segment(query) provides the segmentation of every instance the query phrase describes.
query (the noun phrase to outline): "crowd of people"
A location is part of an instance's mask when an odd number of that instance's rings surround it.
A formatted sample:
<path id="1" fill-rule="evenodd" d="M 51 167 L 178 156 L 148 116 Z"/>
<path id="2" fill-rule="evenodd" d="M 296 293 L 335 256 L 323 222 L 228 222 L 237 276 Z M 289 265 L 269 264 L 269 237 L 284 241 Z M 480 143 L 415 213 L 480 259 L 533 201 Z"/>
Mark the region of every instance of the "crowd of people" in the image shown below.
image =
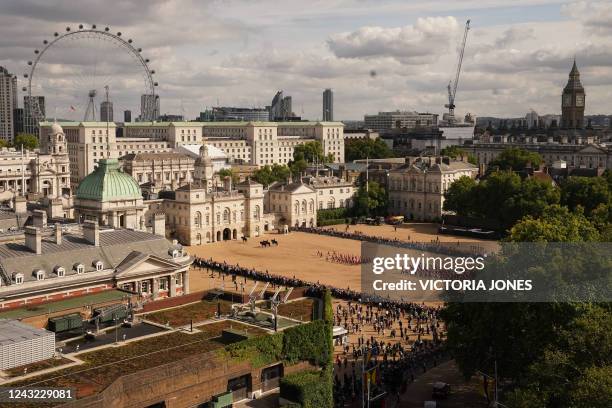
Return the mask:
<path id="1" fill-rule="evenodd" d="M 476 254 L 485 252 L 483 248 L 476 245 L 461 245 L 460 241 L 454 242 L 441 242 L 437 237 L 429 242 L 418 242 L 411 240 L 409 235 L 407 242 L 396 238 L 390 238 L 365 234 L 359 231 L 350 231 L 347 229 L 343 231 L 331 228 L 315 227 L 298 227 L 297 231 L 354 240 L 409 249 L 438 253 L 453 256 L 463 256 L 467 253 L 471 253 Z"/>
<path id="2" fill-rule="evenodd" d="M 335 400 L 340 404 L 360 398 L 365 378 L 360 374 L 364 371 L 374 371 L 376 374 L 368 379 L 371 388 L 377 388 L 399 398 L 409 381 L 413 381 L 420 369 L 424 371 L 438 363 L 443 357 L 441 342 L 443 331 L 439 316 L 440 308 L 414 304 L 393 302 L 367 303 L 349 301 L 345 304 L 337 304 L 334 313 L 334 325 L 344 327 L 349 334 L 355 334 L 356 341 L 342 343 L 342 353 L 336 356 L 336 373 L 334 386 Z M 377 333 L 369 336 L 365 335 L 366 330 Z M 426 339 L 430 334 L 432 339 Z"/>
<path id="3" fill-rule="evenodd" d="M 296 277 L 292 278 L 254 269 L 197 257 L 194 262 L 195 267 L 209 270 L 211 274 L 218 272 L 223 279 L 228 275 L 236 286 L 238 277 L 242 277 L 245 284 L 247 279 L 268 282 L 275 286 L 306 287 L 305 295 L 315 297 L 321 297 L 324 291 L 329 290 L 334 298 L 346 301 L 346 306 L 337 305 L 334 311 L 334 325 L 344 327 L 349 334 L 356 334 L 357 342 L 342 344 L 342 358 L 338 355 L 335 362 L 334 398 L 339 404 L 360 398 L 363 381 L 361 374 L 363 369 L 377 372 L 375 384 L 372 379 L 370 387 L 380 387 L 392 395 L 399 394 L 409 381 L 414 380 L 420 369 L 425 370 L 437 364 L 443 357 L 441 342 L 443 334 L 439 316 L 440 308 L 417 303 L 394 300 L 365 294 L 353 290 L 339 288 L 317 282 L 310 282 Z M 364 331 L 368 327 L 377 333 L 366 338 Z M 432 340 L 425 339 L 431 335 Z"/>

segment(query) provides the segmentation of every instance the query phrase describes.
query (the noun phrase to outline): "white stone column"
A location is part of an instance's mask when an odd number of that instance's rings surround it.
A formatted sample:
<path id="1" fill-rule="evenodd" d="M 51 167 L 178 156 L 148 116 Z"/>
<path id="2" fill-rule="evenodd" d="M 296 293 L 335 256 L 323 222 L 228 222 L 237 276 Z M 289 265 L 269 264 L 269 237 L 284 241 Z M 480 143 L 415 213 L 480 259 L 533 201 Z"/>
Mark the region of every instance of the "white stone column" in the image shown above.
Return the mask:
<path id="1" fill-rule="evenodd" d="M 153 299 L 156 299 L 158 297 L 159 287 L 159 278 L 153 278 L 152 281 L 152 295 Z"/>
<path id="2" fill-rule="evenodd" d="M 167 278 L 169 278 L 169 292 L 168 296 L 171 297 L 177 296 L 176 295 L 176 285 L 175 276 L 173 275 L 171 275 Z"/>
<path id="3" fill-rule="evenodd" d="M 189 292 L 189 275 L 188 270 L 184 272 L 183 273 L 183 294 L 188 294 Z"/>

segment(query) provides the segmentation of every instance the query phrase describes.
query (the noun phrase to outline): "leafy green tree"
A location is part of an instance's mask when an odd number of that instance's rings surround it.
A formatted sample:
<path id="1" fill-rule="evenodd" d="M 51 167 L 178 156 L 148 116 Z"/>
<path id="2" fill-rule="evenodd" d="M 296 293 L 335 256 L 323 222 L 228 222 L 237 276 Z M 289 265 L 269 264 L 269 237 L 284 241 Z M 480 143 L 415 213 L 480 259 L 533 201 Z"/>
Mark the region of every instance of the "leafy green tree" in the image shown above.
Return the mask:
<path id="1" fill-rule="evenodd" d="M 448 211 L 453 211 L 458 214 L 469 216 L 479 215 L 479 211 L 476 210 L 475 193 L 477 187 L 477 183 L 473 178 L 466 176 L 459 177 L 459 179 L 452 183 L 445 194 L 444 209 Z"/>
<path id="2" fill-rule="evenodd" d="M 272 166 L 268 165 L 261 167 L 253 173 L 253 177 L 256 181 L 267 187 L 274 182 L 279 181 L 285 181 L 289 178 L 290 170 L 286 165 L 273 164 Z"/>
<path id="3" fill-rule="evenodd" d="M 324 163 L 329 162 L 330 157 L 324 155 L 323 148 L 319 141 L 312 141 L 296 146 L 293 153 L 293 161 L 299 161 L 303 160 L 308 163 L 314 163 L 315 161 L 319 163 Z"/>
<path id="4" fill-rule="evenodd" d="M 365 185 L 361 186 L 358 191 L 353 210 L 356 216 L 378 216 L 387 215 L 388 195 L 384 187 L 383 187 L 378 183 L 373 181 L 369 181 L 367 190 Z"/>
<path id="5" fill-rule="evenodd" d="M 8 147 L 9 145 L 9 144 L 6 140 L 2 139 L 0 139 L 0 148 Z"/>
<path id="6" fill-rule="evenodd" d="M 454 159 L 459 159 L 463 157 L 467 157 L 469 163 L 476 165 L 478 164 L 476 157 L 474 155 L 467 152 L 463 149 L 458 146 L 449 146 L 442 149 L 440 153 L 441 156 L 446 156 L 450 157 Z"/>
<path id="7" fill-rule="evenodd" d="M 21 133 L 16 135 L 13 141 L 12 145 L 17 148 L 21 148 L 22 145 L 24 149 L 33 150 L 39 147 L 39 141 L 37 136 L 30 134 Z"/>
<path id="8" fill-rule="evenodd" d="M 445 194 L 444 209 L 454 211 L 459 215 L 485 218 L 498 221 L 504 230 L 509 228 L 526 215 L 539 216 L 548 205 L 559 203 L 559 193 L 552 184 L 532 178 L 521 179 L 517 174 L 509 171 L 500 171 L 489 174 L 487 178 L 477 182 L 466 177 L 462 177 L 453 183 Z"/>
<path id="9" fill-rule="evenodd" d="M 501 152 L 494 160 L 489 163 L 489 168 L 499 167 L 502 170 L 523 171 L 529 163 L 532 168 L 538 168 L 543 161 L 541 156 L 537 153 L 528 151 L 520 148 L 510 147 Z"/>
<path id="10" fill-rule="evenodd" d="M 392 151 L 382 139 L 379 138 L 375 139 L 359 139 L 345 142 L 345 160 L 349 162 L 360 159 L 368 158 L 373 159 L 387 158 L 392 156 Z"/>
<path id="11" fill-rule="evenodd" d="M 227 177 L 230 177 L 234 185 L 239 182 L 239 178 L 237 174 L 230 168 L 225 168 L 220 170 L 219 170 L 217 174 L 218 174 L 219 178 L 224 179 Z"/>
<path id="12" fill-rule="evenodd" d="M 570 212 L 567 207 L 557 205 L 553 205 L 546 208 L 541 216 L 537 218 L 529 215 L 524 218 L 511 228 L 510 233 L 507 240 L 517 242 L 568 242 L 591 241 L 597 241 L 600 237 L 599 233 L 593 224 L 580 212 Z"/>
<path id="13" fill-rule="evenodd" d="M 610 205 L 612 202 L 612 191 L 609 185 L 609 181 L 602 177 L 568 177 L 561 185 L 561 204 L 568 206 L 569 210 L 574 210 L 579 206 L 583 207 L 587 216 L 590 216 L 593 211 L 601 205 Z"/>
<path id="14" fill-rule="evenodd" d="M 299 177 L 300 175 L 304 173 L 308 166 L 308 163 L 303 159 L 299 159 L 301 160 L 296 160 L 291 162 L 289 165 L 290 170 L 291 174 L 295 177 Z"/>

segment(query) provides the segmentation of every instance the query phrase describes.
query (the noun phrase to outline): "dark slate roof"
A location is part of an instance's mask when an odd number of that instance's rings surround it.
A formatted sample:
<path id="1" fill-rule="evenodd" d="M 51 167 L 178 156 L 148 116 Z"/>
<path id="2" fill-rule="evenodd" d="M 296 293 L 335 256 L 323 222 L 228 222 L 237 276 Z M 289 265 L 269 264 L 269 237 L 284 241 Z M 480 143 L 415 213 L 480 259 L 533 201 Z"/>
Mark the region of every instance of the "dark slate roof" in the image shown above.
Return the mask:
<path id="1" fill-rule="evenodd" d="M 16 243 L 11 243 L 0 245 L 0 265 L 9 276 L 17 272 L 22 273 L 25 281 L 35 280 L 34 272 L 41 269 L 45 271 L 45 280 L 56 277 L 55 268 L 59 266 L 64 267 L 66 276 L 76 275 L 75 265 L 82 264 L 86 273 L 96 271 L 95 261 L 102 261 L 105 269 L 115 269 L 127 259 L 135 251 L 145 254 L 153 255 L 166 259 L 173 259 L 169 251 L 173 245 L 164 237 L 141 231 L 123 229 L 119 230 L 100 230 L 100 246 L 96 247 L 88 243 L 80 236 L 69 234 L 63 235 L 62 244 L 58 245 L 54 242 L 53 237 L 42 239 L 42 255 L 37 255 L 29 250 L 24 244 Z"/>

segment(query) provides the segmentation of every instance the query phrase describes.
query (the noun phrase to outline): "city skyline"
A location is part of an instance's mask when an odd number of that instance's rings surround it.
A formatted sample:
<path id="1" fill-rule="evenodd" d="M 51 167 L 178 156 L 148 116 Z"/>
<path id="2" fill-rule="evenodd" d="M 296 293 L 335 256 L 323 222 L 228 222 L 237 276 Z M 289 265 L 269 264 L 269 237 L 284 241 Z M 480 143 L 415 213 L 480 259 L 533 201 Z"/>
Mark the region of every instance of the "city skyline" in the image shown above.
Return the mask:
<path id="1" fill-rule="evenodd" d="M 316 2 L 307 10 L 301 10 L 293 1 L 271 8 L 242 1 L 197 3 L 189 1 L 150 2 L 146 5 L 119 4 L 107 10 L 96 2 L 83 2 L 76 6 L 67 2 L 57 2 L 51 7 L 40 1 L 6 1 L 1 18 L 0 64 L 19 77 L 20 101 L 27 61 L 44 40 L 67 25 L 105 24 L 134 38 L 150 58 L 160 85 L 156 91 L 164 101 L 162 113 L 183 114 L 191 120 L 209 106 L 264 107 L 278 88 L 293 96 L 293 111 L 299 116 L 314 120 L 321 119 L 321 91 L 333 87 L 337 104 L 334 114 L 335 120 L 360 119 L 366 114 L 399 109 L 442 114 L 446 100 L 446 85 L 453 75 L 457 46 L 464 21 L 471 17 L 472 25 L 457 94 L 457 117 L 469 112 L 478 116 L 522 116 L 532 108 L 541 114 L 560 114 L 560 92 L 575 55 L 589 99 L 585 114 L 610 114 L 609 100 L 612 95 L 612 67 L 606 52 L 612 6 L 605 2 L 521 1 L 511 7 L 500 1 L 491 0 L 484 2 L 435 2 L 431 5 L 414 2 L 385 1 L 372 9 L 370 1 L 346 1 Z M 197 19 L 207 24 L 177 25 L 169 23 Z M 120 106 L 137 112 L 139 106 Z M 46 95 L 50 106 L 52 95 Z"/>

